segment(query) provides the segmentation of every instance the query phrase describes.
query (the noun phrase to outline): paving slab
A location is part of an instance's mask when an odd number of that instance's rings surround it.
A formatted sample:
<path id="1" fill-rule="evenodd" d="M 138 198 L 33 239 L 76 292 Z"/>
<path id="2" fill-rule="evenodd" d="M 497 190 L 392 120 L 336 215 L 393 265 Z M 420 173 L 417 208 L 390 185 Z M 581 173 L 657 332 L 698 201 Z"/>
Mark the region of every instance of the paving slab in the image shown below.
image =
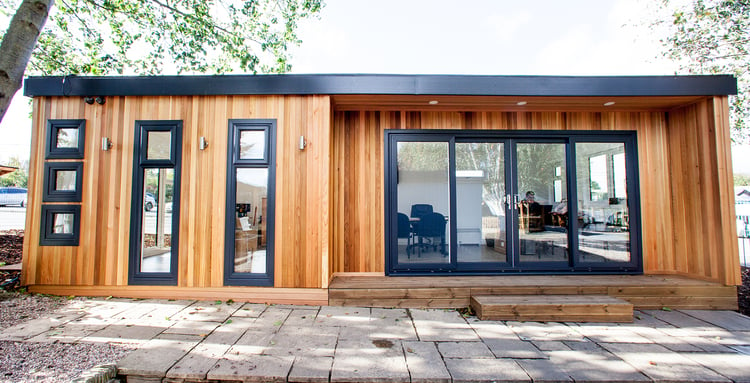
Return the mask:
<path id="1" fill-rule="evenodd" d="M 458 312 L 454 310 L 432 309 L 409 309 L 419 340 L 424 341 L 478 341 L 481 340 L 474 330 Z"/>
<path id="2" fill-rule="evenodd" d="M 609 383 L 620 382 L 651 382 L 652 380 L 639 372 L 639 371 L 629 364 L 609 353 L 577 351 L 551 351 L 546 353 L 550 358 L 550 362 L 556 366 L 569 376 L 576 382 L 605 382 Z"/>
<path id="3" fill-rule="evenodd" d="M 275 306 L 269 306 L 253 323 L 253 327 L 256 329 L 264 329 L 275 332 L 279 330 L 293 310 L 285 308 L 279 308 Z"/>
<path id="4" fill-rule="evenodd" d="M 703 330 L 713 326 L 706 322 L 677 310 L 644 310 L 643 312 L 647 315 L 655 318 L 674 327 L 681 328 L 687 328 L 697 330 Z"/>
<path id="5" fill-rule="evenodd" d="M 364 324 L 370 321 L 370 308 L 355 307 L 324 306 L 320 308 L 315 321 L 315 324 L 321 326 L 334 326 L 338 327 Z"/>
<path id="6" fill-rule="evenodd" d="M 167 327 L 132 325 L 113 324 L 99 331 L 93 333 L 82 338 L 81 341 L 99 343 L 114 343 L 131 344 L 135 345 L 144 343 L 162 333 Z"/>
<path id="7" fill-rule="evenodd" d="M 528 322 L 508 321 L 506 323 L 511 330 L 516 333 L 521 340 L 533 340 L 531 341 L 541 340 L 545 341 L 554 340 L 583 341 L 583 335 L 565 324 L 557 322 L 549 322 L 545 323 L 537 322 Z"/>
<path id="8" fill-rule="evenodd" d="M 231 318 L 217 327 L 205 337 L 204 343 L 219 344 L 233 344 L 241 338 L 248 329 L 252 328 L 255 318 L 243 317 L 238 317 L 232 316 Z M 208 323 L 216 323 L 214 322 L 205 322 Z"/>
<path id="9" fill-rule="evenodd" d="M 649 339 L 640 335 L 631 327 L 619 326 L 615 324 L 596 324 L 580 323 L 582 324 L 569 326 L 572 329 L 592 341 L 596 342 L 619 343 L 654 343 Z"/>
<path id="10" fill-rule="evenodd" d="M 328 356 L 333 357 L 338 340 L 338 336 L 322 335 L 312 335 L 304 336 L 289 334 L 284 334 L 276 333 L 268 343 L 262 353 L 266 355 L 316 356 L 319 357 Z"/>
<path id="11" fill-rule="evenodd" d="M 295 359 L 288 377 L 288 382 L 328 382 L 330 378 L 330 375 L 333 362 L 333 357 L 302 357 L 298 356 Z"/>
<path id="12" fill-rule="evenodd" d="M 536 360 L 518 360 L 516 361 L 531 378 L 534 383 L 563 383 L 572 382 L 573 380 L 567 373 L 553 363 L 547 360 L 534 359 Z"/>
<path id="13" fill-rule="evenodd" d="M 286 382 L 294 360 L 294 357 L 282 356 L 258 355 L 246 355 L 240 358 L 228 357 L 226 356 L 220 360 L 211 368 L 207 374 L 207 380 L 221 380 L 251 382 Z"/>
<path id="14" fill-rule="evenodd" d="M 504 322 L 500 321 L 483 321 L 479 320 L 475 317 L 467 318 L 467 322 L 472 329 L 483 339 L 509 339 L 516 340 L 520 339 L 516 333 Z"/>
<path id="15" fill-rule="evenodd" d="M 203 321 L 223 323 L 241 307 L 243 306 L 243 303 L 234 302 L 228 305 L 226 302 L 217 303 L 216 301 L 197 301 L 192 304 L 184 308 L 180 311 L 172 316 L 171 319 L 176 320 Z"/>
<path id="16" fill-rule="evenodd" d="M 531 341 L 532 344 L 538 349 L 542 351 L 568 351 L 572 349 L 561 341 Z"/>
<path id="17" fill-rule="evenodd" d="M 83 316 L 83 314 L 77 313 L 70 313 L 64 314 L 54 313 L 53 315 L 30 320 L 5 329 L 0 334 L 0 340 L 26 340 L 37 336 L 52 329 L 63 325 L 71 321 L 79 318 Z"/>
<path id="18" fill-rule="evenodd" d="M 73 343 L 81 341 L 85 337 L 90 335 L 105 328 L 107 324 L 97 324 L 93 325 L 73 323 L 73 321 L 66 324 L 51 329 L 28 340 L 32 342 L 50 342 Z"/>
<path id="19" fill-rule="evenodd" d="M 689 315 L 719 327 L 732 331 L 750 331 L 750 317 L 741 314 L 733 311 L 721 311 L 699 310 L 680 310 Z"/>
<path id="20" fill-rule="evenodd" d="M 331 373 L 331 382 L 402 382 L 409 381 L 409 374 L 402 346 L 399 341 L 388 341 L 379 343 L 375 341 L 357 341 L 341 340 L 337 346 Z"/>
<path id="21" fill-rule="evenodd" d="M 698 352 L 705 350 L 691 343 L 685 339 L 682 339 L 671 336 L 656 328 L 636 327 L 630 327 L 640 335 L 648 339 L 654 343 L 660 344 L 672 351 L 681 352 Z"/>
<path id="22" fill-rule="evenodd" d="M 685 382 L 730 382 L 730 380 L 703 366 L 687 358 L 660 345 L 652 344 L 602 343 L 603 347 L 646 375 L 656 381 Z"/>
<path id="23" fill-rule="evenodd" d="M 483 342 L 440 342 L 436 344 L 440 353 L 444 358 L 467 358 L 471 359 L 492 358 L 496 358 L 490 350 Z"/>
<path id="24" fill-rule="evenodd" d="M 305 309 L 293 309 L 285 320 L 283 326 L 305 327 L 309 327 L 314 325 L 317 314 L 317 310 Z"/>
<path id="25" fill-rule="evenodd" d="M 546 359 L 547 355 L 539 350 L 530 341 L 514 340 L 504 340 L 490 339 L 483 342 L 497 358 L 528 359 Z"/>
<path id="26" fill-rule="evenodd" d="M 471 382 L 532 382 L 529 376 L 514 360 L 500 359 L 446 359 L 445 363 L 454 383 Z"/>
<path id="27" fill-rule="evenodd" d="M 147 342 L 141 347 L 134 351 L 126 355 L 123 359 L 118 362 L 118 374 L 123 375 L 145 378 L 162 378 L 166 376 L 167 371 L 194 347 L 196 346 L 196 342 L 184 342 L 154 339 Z"/>
<path id="28" fill-rule="evenodd" d="M 650 311 L 640 311 L 636 310 L 634 313 L 633 323 L 619 323 L 619 325 L 627 327 L 634 327 L 663 328 L 667 328 L 676 327 L 668 322 L 663 320 L 656 316 L 650 315 Z"/>
<path id="29" fill-rule="evenodd" d="M 594 352 L 608 352 L 602 348 L 597 343 L 592 341 L 585 340 L 580 342 L 574 341 L 562 341 L 567 346 L 569 350 L 579 351 Z"/>
<path id="30" fill-rule="evenodd" d="M 741 354 L 711 353 L 684 353 L 683 356 L 700 364 L 738 383 L 746 383 L 750 381 L 750 355 Z"/>
<path id="31" fill-rule="evenodd" d="M 203 335 L 206 336 L 216 329 L 222 323 L 216 322 L 199 321 L 189 320 L 181 320 L 179 321 L 173 321 L 170 327 L 168 327 L 163 333 L 172 334 Z"/>
<path id="32" fill-rule="evenodd" d="M 231 315 L 234 317 L 241 317 L 256 318 L 261 315 L 261 313 L 269 306 L 265 304 L 249 303 L 245 303 L 237 310 Z"/>
<path id="33" fill-rule="evenodd" d="M 166 374 L 166 378 L 192 380 L 204 380 L 210 370 L 223 356 L 229 349 L 231 345 L 207 344 L 199 344 L 191 350 L 171 367 Z"/>
<path id="34" fill-rule="evenodd" d="M 403 347 L 407 365 L 412 383 L 451 383 L 451 377 L 438 350 L 433 342 L 403 341 Z"/>

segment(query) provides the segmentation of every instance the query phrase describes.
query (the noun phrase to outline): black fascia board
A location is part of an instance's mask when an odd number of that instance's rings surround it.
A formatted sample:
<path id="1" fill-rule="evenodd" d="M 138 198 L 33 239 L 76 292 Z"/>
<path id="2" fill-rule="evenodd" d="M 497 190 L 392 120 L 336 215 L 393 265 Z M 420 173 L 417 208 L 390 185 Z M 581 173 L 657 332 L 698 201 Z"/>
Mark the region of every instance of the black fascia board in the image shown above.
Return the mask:
<path id="1" fill-rule="evenodd" d="M 30 77 L 25 80 L 25 95 L 30 97 L 39 96 L 161 96 L 210 95 L 302 95 L 317 94 L 340 95 L 354 94 L 403 95 L 527 96 L 704 96 L 737 94 L 737 81 L 732 75 L 651 76 L 596 76 L 586 77 L 564 76 L 491 76 L 469 75 L 388 75 L 366 74 L 320 74 L 306 75 L 288 74 L 282 75 L 149 76 L 99 77 L 60 76 L 52 77 Z"/>

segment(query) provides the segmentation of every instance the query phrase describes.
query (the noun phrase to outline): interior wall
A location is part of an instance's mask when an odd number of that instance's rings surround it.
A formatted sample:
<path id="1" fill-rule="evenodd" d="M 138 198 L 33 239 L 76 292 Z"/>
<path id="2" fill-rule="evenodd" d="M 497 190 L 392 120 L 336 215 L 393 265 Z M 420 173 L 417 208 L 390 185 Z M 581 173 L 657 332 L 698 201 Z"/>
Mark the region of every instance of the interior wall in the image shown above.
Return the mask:
<path id="1" fill-rule="evenodd" d="M 666 114 L 660 112 L 448 112 L 378 111 L 336 111 L 334 115 L 333 150 L 334 169 L 333 184 L 337 186 L 333 196 L 332 216 L 334 216 L 331 272 L 384 272 L 384 181 L 383 134 L 385 129 L 481 129 L 506 130 L 637 130 L 638 143 L 641 201 L 644 269 L 646 273 L 674 273 L 672 215 L 667 203 L 671 195 L 671 188 L 667 147 Z"/>
<path id="2" fill-rule="evenodd" d="M 738 248 L 735 219 L 727 97 L 715 97 L 669 112 L 668 139 L 672 193 L 669 200 L 674 228 L 674 254 L 671 260 L 674 270 L 680 273 L 734 285 L 740 283 Z"/>
<path id="3" fill-rule="evenodd" d="M 178 272 L 178 285 L 189 287 L 223 287 L 228 119 L 277 119 L 277 139 L 275 257 L 275 287 L 326 287 L 328 279 L 329 222 L 331 116 L 329 96 L 176 96 L 172 97 L 107 97 L 105 105 L 86 105 L 80 97 L 38 97 L 34 99 L 34 109 L 26 232 L 24 246 L 24 284 L 122 286 L 127 284 L 129 250 L 134 128 L 135 120 L 183 120 L 180 233 Z M 80 247 L 39 247 L 39 237 L 46 123 L 47 119 L 86 119 Z M 102 137 L 109 137 L 113 143 L 111 151 L 101 151 Z M 206 150 L 197 149 L 200 136 L 206 137 L 209 144 Z M 308 144 L 304 151 L 298 149 L 300 135 L 306 136 Z"/>

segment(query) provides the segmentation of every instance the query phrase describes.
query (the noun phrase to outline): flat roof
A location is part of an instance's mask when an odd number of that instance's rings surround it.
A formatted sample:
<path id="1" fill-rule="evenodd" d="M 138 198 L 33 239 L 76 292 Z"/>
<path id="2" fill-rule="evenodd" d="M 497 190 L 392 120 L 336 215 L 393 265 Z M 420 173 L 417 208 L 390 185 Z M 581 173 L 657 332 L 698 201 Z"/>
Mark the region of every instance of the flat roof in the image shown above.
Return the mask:
<path id="1" fill-rule="evenodd" d="M 737 94 L 737 80 L 731 75 L 649 76 L 497 76 L 475 75 L 401 75 L 367 74 L 284 74 L 279 75 L 143 76 L 70 76 L 30 77 L 25 80 L 24 94 L 29 97 L 40 96 L 130 96 L 215 95 L 303 95 L 318 94 L 341 95 L 453 95 L 476 96 L 571 96 L 585 97 L 592 96 L 708 96 Z"/>

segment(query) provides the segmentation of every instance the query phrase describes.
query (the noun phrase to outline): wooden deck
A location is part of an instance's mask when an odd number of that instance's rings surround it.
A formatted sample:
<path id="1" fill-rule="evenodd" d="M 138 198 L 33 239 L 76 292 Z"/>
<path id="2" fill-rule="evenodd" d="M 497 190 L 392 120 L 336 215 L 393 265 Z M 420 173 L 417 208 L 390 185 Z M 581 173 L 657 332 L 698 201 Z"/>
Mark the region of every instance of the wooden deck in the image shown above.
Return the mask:
<path id="1" fill-rule="evenodd" d="M 737 287 L 672 275 L 536 275 L 401 277 L 388 277 L 375 273 L 335 273 L 328 288 L 329 305 L 333 306 L 458 308 L 470 306 L 471 296 L 496 295 L 607 295 L 629 301 L 637 309 L 659 309 L 663 308 L 737 310 Z"/>

